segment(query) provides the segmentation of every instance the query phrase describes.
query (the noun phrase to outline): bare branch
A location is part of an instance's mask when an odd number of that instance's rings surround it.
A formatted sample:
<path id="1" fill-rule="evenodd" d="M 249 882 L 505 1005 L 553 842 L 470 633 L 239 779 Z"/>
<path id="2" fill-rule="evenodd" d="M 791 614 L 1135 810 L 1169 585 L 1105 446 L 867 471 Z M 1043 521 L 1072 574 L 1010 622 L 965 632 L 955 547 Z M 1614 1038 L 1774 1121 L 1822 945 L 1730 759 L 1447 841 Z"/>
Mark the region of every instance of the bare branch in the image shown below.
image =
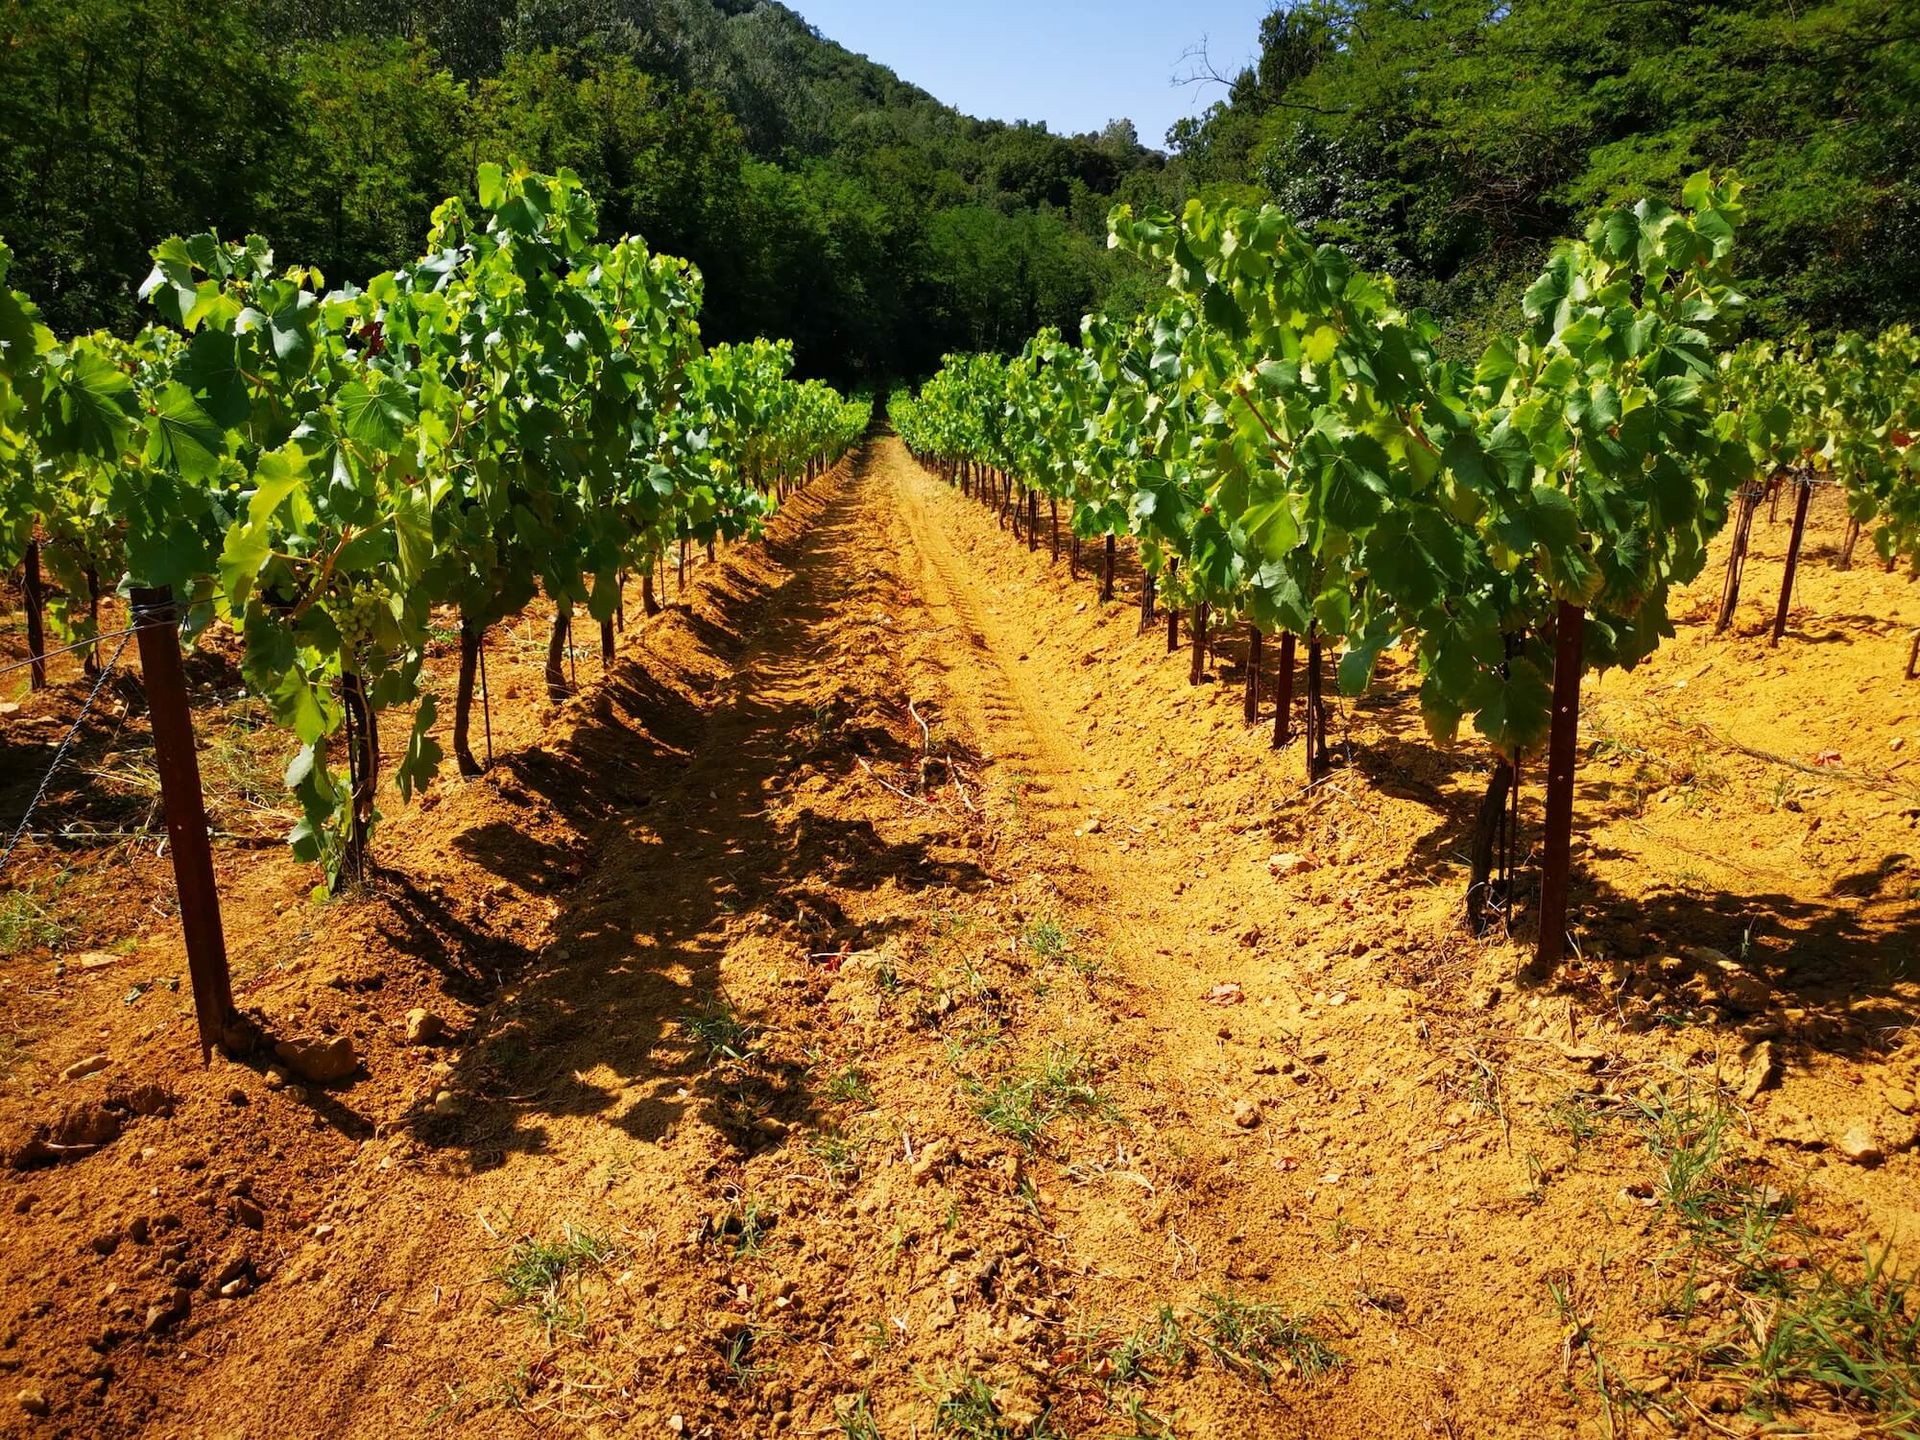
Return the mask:
<path id="1" fill-rule="evenodd" d="M 1170 83 L 1176 86 L 1217 84 L 1231 90 L 1238 78 L 1222 75 L 1212 60 L 1209 49 L 1210 37 L 1203 35 L 1200 40 L 1183 51 L 1178 63 L 1189 67 L 1187 73 L 1174 75 Z"/>

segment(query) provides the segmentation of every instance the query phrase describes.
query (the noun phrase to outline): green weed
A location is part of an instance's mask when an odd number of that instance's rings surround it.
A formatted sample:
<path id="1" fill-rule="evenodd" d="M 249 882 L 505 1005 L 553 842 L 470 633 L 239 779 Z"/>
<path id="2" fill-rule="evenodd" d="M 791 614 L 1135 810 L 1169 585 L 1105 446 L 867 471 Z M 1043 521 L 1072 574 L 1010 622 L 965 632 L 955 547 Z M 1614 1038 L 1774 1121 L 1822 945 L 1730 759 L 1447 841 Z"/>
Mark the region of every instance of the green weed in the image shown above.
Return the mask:
<path id="1" fill-rule="evenodd" d="M 862 1332 L 860 1343 L 862 1350 L 870 1361 L 877 1359 L 891 1348 L 892 1340 L 889 1328 L 885 1321 L 875 1319 Z"/>
<path id="2" fill-rule="evenodd" d="M 724 1362 L 730 1378 L 739 1390 L 750 1389 L 764 1378 L 771 1367 L 762 1363 L 759 1357 L 761 1330 L 748 1324 L 736 1332 L 727 1343 Z"/>
<path id="3" fill-rule="evenodd" d="M 828 700 L 812 706 L 812 718 L 807 730 L 806 743 L 810 750 L 820 749 L 831 738 L 838 726 L 834 701 Z"/>
<path id="4" fill-rule="evenodd" d="M 1073 930 L 1054 917 L 1031 919 L 1023 929 L 1020 936 L 1021 941 L 1042 964 L 1070 963 L 1074 951 L 1077 935 Z"/>
<path id="5" fill-rule="evenodd" d="M 1198 1341 L 1223 1368 L 1270 1385 L 1277 1374 L 1291 1373 L 1312 1381 L 1342 1365 L 1343 1359 L 1302 1323 L 1300 1318 L 1277 1303 L 1251 1300 L 1228 1293 L 1208 1292 L 1194 1311 L 1199 1327 Z"/>
<path id="6" fill-rule="evenodd" d="M 843 1186 L 858 1175 L 859 1158 L 866 1145 L 866 1141 L 835 1131 L 822 1131 L 815 1135 L 809 1143 L 809 1152 L 821 1162 L 830 1179 Z"/>
<path id="7" fill-rule="evenodd" d="M 1910 1434 L 1920 1425 L 1920 1309 L 1911 1282 L 1890 1274 L 1888 1252 L 1876 1257 L 1869 1252 L 1859 1273 L 1845 1276 L 1837 1267 L 1827 1267 L 1777 1304 L 1757 1343 L 1738 1367 L 1752 1386 L 1751 1402 L 1766 1408 L 1798 1398 L 1808 1390 L 1825 1392 L 1845 1407 L 1869 1411 L 1878 1419 L 1877 1433 Z"/>
<path id="8" fill-rule="evenodd" d="M 868 1391 L 859 1391 L 848 1403 L 836 1408 L 835 1419 L 843 1440 L 883 1440 L 871 1412 Z"/>
<path id="9" fill-rule="evenodd" d="M 729 1237 L 734 1255 L 742 1259 L 759 1254 L 775 1223 L 774 1214 L 753 1197 L 747 1197 L 732 1209 L 723 1228 L 723 1233 Z"/>
<path id="10" fill-rule="evenodd" d="M 1177 1435 L 1172 1417 L 1159 1415 L 1148 1409 L 1140 1395 L 1130 1395 L 1122 1402 L 1124 1417 L 1132 1427 L 1129 1431 L 1116 1433 L 1111 1440 L 1176 1440 Z"/>
<path id="11" fill-rule="evenodd" d="M 1188 1351 L 1175 1311 L 1171 1305 L 1162 1305 L 1155 1314 L 1110 1349 L 1106 1356 L 1108 1380 L 1113 1385 L 1137 1385 L 1155 1382 L 1165 1378 L 1184 1362 Z"/>
<path id="12" fill-rule="evenodd" d="M 869 1108 L 874 1104 L 874 1097 L 866 1074 L 859 1066 L 848 1066 L 831 1077 L 827 1086 L 827 1095 L 835 1102 Z"/>
<path id="13" fill-rule="evenodd" d="M 1554 1104 L 1550 1112 L 1550 1118 L 1554 1127 L 1566 1133 L 1573 1149 L 1578 1151 L 1599 1133 L 1603 1117 L 1592 1096 L 1577 1090 L 1571 1091 Z"/>
<path id="14" fill-rule="evenodd" d="M 1721 1171 L 1727 1113 L 1701 1110 L 1689 1100 L 1663 1091 L 1637 1101 L 1641 1134 L 1660 1169 L 1655 1193 L 1687 1231 L 1697 1233 L 1719 1229 L 1728 1214 L 1740 1209 L 1740 1194 L 1728 1185 Z"/>
<path id="15" fill-rule="evenodd" d="M 615 1255 L 615 1247 L 605 1238 L 568 1226 L 557 1241 L 543 1241 L 528 1237 L 518 1242 L 494 1277 L 507 1293 L 501 1307 L 527 1310 L 548 1331 L 578 1332 L 584 1325 L 584 1308 L 574 1294 L 580 1274 L 604 1266 Z"/>
<path id="16" fill-rule="evenodd" d="M 1099 1119 L 1114 1119 L 1118 1112 L 1114 1103 L 1094 1086 L 1088 1061 L 1069 1047 L 1055 1046 L 1040 1060 L 987 1085 L 968 1082 L 976 1114 L 991 1128 L 1033 1148 L 1055 1119 L 1071 1114 L 1090 1115 Z"/>
<path id="17" fill-rule="evenodd" d="M 1792 1208 L 1791 1198 L 1732 1174 L 1725 1141 L 1730 1112 L 1698 1108 L 1689 1098 L 1662 1092 L 1638 1101 L 1641 1133 L 1659 1169 L 1655 1193 L 1693 1241 L 1688 1270 L 1674 1310 L 1691 1316 L 1697 1303 L 1696 1281 L 1701 1270 L 1728 1276 L 1741 1298 L 1740 1320 L 1703 1347 L 1700 1360 L 1708 1370 L 1746 1384 L 1748 1412 L 1766 1416 L 1818 1404 L 1820 1396 L 1855 1416 L 1863 1412 L 1873 1416 L 1872 1434 L 1920 1434 L 1920 1302 L 1911 1279 L 1894 1274 L 1888 1253 L 1867 1253 L 1859 1267 L 1807 1263 L 1776 1248 Z"/>
<path id="18" fill-rule="evenodd" d="M 723 1060 L 740 1063 L 746 1060 L 759 1036 L 759 1029 L 739 1019 L 725 999 L 715 996 L 709 999 L 700 1011 L 686 1013 L 681 1018 L 682 1027 L 693 1041 L 706 1052 L 706 1063 L 713 1064 Z"/>
<path id="19" fill-rule="evenodd" d="M 21 888 L 0 896 L 0 954 L 11 957 L 37 947 L 52 947 L 67 934 L 67 927 L 27 889 Z"/>
<path id="20" fill-rule="evenodd" d="M 977 1376 L 955 1374 L 947 1377 L 935 1387 L 935 1436 L 951 1436 L 958 1440 L 1048 1440 L 1050 1433 L 1044 1417 L 1029 1425 L 1018 1424 L 1004 1415 L 994 1397 L 993 1387 Z"/>

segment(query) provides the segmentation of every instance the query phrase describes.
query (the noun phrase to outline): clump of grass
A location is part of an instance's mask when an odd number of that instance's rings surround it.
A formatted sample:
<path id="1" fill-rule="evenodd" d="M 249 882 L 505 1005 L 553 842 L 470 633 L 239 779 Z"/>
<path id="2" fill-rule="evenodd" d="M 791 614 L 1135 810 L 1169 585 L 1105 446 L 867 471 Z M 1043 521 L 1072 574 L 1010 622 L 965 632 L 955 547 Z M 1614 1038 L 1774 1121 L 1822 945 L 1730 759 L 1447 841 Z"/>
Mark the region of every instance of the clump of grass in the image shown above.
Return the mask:
<path id="1" fill-rule="evenodd" d="M 693 1042 L 706 1051 L 706 1063 L 713 1064 L 723 1060 L 740 1063 L 746 1060 L 759 1036 L 757 1028 L 739 1018 L 723 998 L 713 995 L 699 1011 L 685 1013 L 681 1018 L 681 1025 Z"/>
<path id="2" fill-rule="evenodd" d="M 838 1184 L 848 1184 L 858 1173 L 860 1156 L 867 1142 L 838 1131 L 821 1131 L 813 1137 L 808 1146 L 810 1153 L 821 1162 L 831 1180 Z"/>
<path id="3" fill-rule="evenodd" d="M 1889 1252 L 1867 1253 L 1860 1265 L 1810 1263 L 1780 1253 L 1777 1243 L 1790 1224 L 1791 1198 L 1747 1182 L 1735 1173 L 1725 1146 L 1729 1111 L 1700 1108 L 1688 1096 L 1661 1092 L 1639 1100 L 1640 1132 L 1659 1170 L 1655 1193 L 1692 1241 L 1688 1277 L 1678 1309 L 1687 1314 L 1694 1308 L 1694 1275 L 1703 1270 L 1726 1275 L 1742 1296 L 1742 1321 L 1704 1346 L 1698 1359 L 1705 1370 L 1747 1386 L 1747 1411 L 1764 1416 L 1827 1404 L 1856 1417 L 1871 1414 L 1873 1434 L 1920 1434 L 1920 1298 L 1912 1280 L 1893 1273 Z"/>
<path id="4" fill-rule="evenodd" d="M 1705 872 L 1690 866 L 1681 866 L 1674 869 L 1671 880 L 1671 888 L 1692 893 L 1701 893 L 1710 889 L 1710 884 Z"/>
<path id="5" fill-rule="evenodd" d="M 1077 937 L 1073 930 L 1053 916 L 1029 920 L 1020 934 L 1021 942 L 1043 963 L 1067 963 L 1071 961 L 1075 948 Z"/>
<path id="6" fill-rule="evenodd" d="M 746 1258 L 758 1255 L 776 1222 L 776 1214 L 754 1197 L 748 1196 L 738 1201 L 715 1225 L 714 1236 L 727 1243 L 736 1257 Z"/>
<path id="7" fill-rule="evenodd" d="M 733 1334 L 726 1345 L 725 1364 L 730 1378 L 737 1388 L 744 1390 L 750 1389 L 764 1379 L 770 1367 L 761 1361 L 759 1343 L 763 1332 L 758 1326 L 746 1325 Z"/>
<path id="8" fill-rule="evenodd" d="M 1093 1085 L 1091 1067 L 1085 1057 L 1069 1047 L 1055 1046 L 1041 1059 L 988 1084 L 968 1082 L 976 1113 L 988 1126 L 1032 1149 L 1055 1119 L 1071 1114 L 1084 1114 L 1107 1120 L 1117 1116 L 1117 1106 Z"/>
<path id="9" fill-rule="evenodd" d="M 557 1241 L 543 1241 L 529 1236 L 519 1241 L 493 1276 L 506 1292 L 502 1307 L 527 1310 L 545 1330 L 574 1332 L 584 1327 L 584 1308 L 575 1294 L 579 1275 L 605 1265 L 615 1255 L 615 1247 L 606 1238 L 568 1226 Z"/>
<path id="10" fill-rule="evenodd" d="M 1777 1303 L 1755 1346 L 1737 1365 L 1751 1387 L 1750 1404 L 1765 1408 L 1803 1396 L 1807 1391 L 1824 1392 L 1845 1407 L 1873 1413 L 1878 1434 L 1911 1434 L 1920 1426 L 1920 1302 L 1910 1282 L 1889 1273 L 1889 1252 L 1868 1253 L 1859 1274 L 1845 1274 L 1837 1267 L 1821 1268 L 1809 1281 Z"/>
<path id="11" fill-rule="evenodd" d="M 1006 798 L 1010 816 L 1017 818 L 1028 795 L 1033 786 L 1033 777 L 1021 771 L 1015 770 L 1008 773 L 1006 777 Z"/>
<path id="12" fill-rule="evenodd" d="M 1740 1210 L 1740 1193 L 1728 1184 L 1722 1170 L 1727 1114 L 1720 1110 L 1702 1110 L 1689 1099 L 1660 1091 L 1637 1101 L 1640 1134 L 1661 1170 L 1656 1183 L 1656 1195 L 1686 1230 L 1697 1235 L 1720 1230 L 1728 1214 Z"/>
<path id="13" fill-rule="evenodd" d="M 1188 1348 L 1173 1306 L 1163 1304 L 1153 1315 L 1112 1347 L 1106 1354 L 1107 1383 L 1111 1386 L 1132 1386 L 1156 1382 L 1165 1378 L 1186 1360 Z"/>
<path id="14" fill-rule="evenodd" d="M 66 928 L 51 911 L 41 904 L 29 889 L 21 888 L 0 896 L 0 955 L 11 957 L 37 947 L 52 947 L 66 935 Z"/>
<path id="15" fill-rule="evenodd" d="M 1123 1403 L 1124 1417 L 1133 1427 L 1130 1432 L 1115 1435 L 1114 1440 L 1177 1440 L 1177 1434 L 1171 1419 L 1149 1410 L 1140 1395 L 1129 1395 Z"/>
<path id="16" fill-rule="evenodd" d="M 853 1396 L 850 1401 L 836 1407 L 835 1420 L 843 1440 L 882 1440 L 877 1424 L 871 1412 L 868 1391 L 862 1390 Z"/>
<path id="17" fill-rule="evenodd" d="M 949 1066 L 958 1073 L 964 1073 L 975 1056 L 1000 1044 L 1005 1040 L 1005 1031 L 995 1016 L 988 1015 L 970 1021 L 943 1035 L 943 1049 Z"/>
<path id="18" fill-rule="evenodd" d="M 1311 1381 L 1341 1366 L 1343 1359 L 1308 1328 L 1297 1315 L 1276 1302 L 1252 1300 L 1228 1293 L 1208 1292 L 1195 1309 L 1200 1344 L 1225 1369 L 1268 1385 L 1279 1374 L 1291 1373 Z"/>
<path id="19" fill-rule="evenodd" d="M 861 1332 L 860 1347 L 870 1362 L 876 1359 L 891 1349 L 892 1339 L 890 1329 L 885 1321 L 873 1320 Z M 863 1399 L 866 1392 L 862 1392 Z"/>
<path id="20" fill-rule="evenodd" d="M 1509 1124 L 1504 1091 L 1498 1071 L 1490 1061 L 1476 1051 L 1470 1051 L 1467 1058 L 1468 1070 L 1465 1086 L 1469 1107 L 1473 1113 L 1489 1115 L 1504 1127 Z"/>
<path id="21" fill-rule="evenodd" d="M 835 702 L 830 699 L 813 705 L 811 719 L 804 742 L 809 750 L 821 749 L 835 732 L 839 724 Z"/>
<path id="22" fill-rule="evenodd" d="M 870 1108 L 875 1102 L 867 1074 L 858 1065 L 850 1065 L 833 1075 L 828 1082 L 827 1091 L 828 1097 L 836 1102 Z"/>
<path id="23" fill-rule="evenodd" d="M 1550 1112 L 1550 1119 L 1554 1127 L 1566 1133 L 1573 1149 L 1579 1151 L 1600 1132 L 1602 1117 L 1590 1094 L 1575 1090 L 1570 1091 L 1554 1104 Z"/>
<path id="24" fill-rule="evenodd" d="M 934 1434 L 961 1440 L 1049 1440 L 1051 1433 L 1044 1416 L 1029 1424 L 1019 1423 L 1004 1415 L 995 1399 L 993 1387 L 980 1377 L 953 1373 L 932 1388 L 935 1398 Z"/>
<path id="25" fill-rule="evenodd" d="M 1012 1431 L 1004 1424 L 990 1386 L 977 1376 L 957 1376 L 948 1378 L 935 1405 L 935 1434 L 962 1437 L 966 1440 L 992 1440 L 1011 1435 Z"/>

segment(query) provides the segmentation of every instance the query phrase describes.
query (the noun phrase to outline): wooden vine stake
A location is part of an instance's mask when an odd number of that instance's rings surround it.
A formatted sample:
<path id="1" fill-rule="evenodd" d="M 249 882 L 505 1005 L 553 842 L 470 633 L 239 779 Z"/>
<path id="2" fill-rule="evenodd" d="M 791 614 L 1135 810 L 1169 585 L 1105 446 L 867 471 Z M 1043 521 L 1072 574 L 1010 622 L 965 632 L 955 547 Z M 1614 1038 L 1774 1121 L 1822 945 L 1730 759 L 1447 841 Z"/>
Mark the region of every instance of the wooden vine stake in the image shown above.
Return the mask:
<path id="1" fill-rule="evenodd" d="M 1564 956 L 1570 879 L 1570 861 L 1581 669 L 1583 662 L 1584 608 L 1559 601 L 1556 614 L 1554 671 L 1545 804 L 1539 932 L 1535 956 L 1526 973 L 1533 979 L 1545 979 Z"/>
<path id="2" fill-rule="evenodd" d="M 1262 647 L 1263 639 L 1262 633 L 1257 626 L 1250 626 L 1249 631 L 1245 685 L 1243 697 L 1243 720 L 1248 725 L 1255 724 L 1259 717 L 1259 696 L 1261 681 Z"/>
<path id="3" fill-rule="evenodd" d="M 1283 631 L 1280 637 L 1276 674 L 1276 706 L 1272 748 L 1281 750 L 1291 743 L 1291 712 L 1296 653 L 1296 636 L 1290 631 Z"/>
<path id="4" fill-rule="evenodd" d="M 469 739 L 471 705 L 478 668 L 481 662 L 484 628 L 463 617 L 460 628 L 459 641 L 460 648 L 452 738 L 453 748 L 460 775 L 471 778 L 482 773 L 482 768 L 473 755 Z"/>
<path id="5" fill-rule="evenodd" d="M 1196 602 L 1192 610 L 1191 631 L 1191 648 L 1189 674 L 1189 685 L 1199 685 L 1204 678 L 1206 664 L 1209 608 L 1205 602 Z"/>
<path id="6" fill-rule="evenodd" d="M 203 1059 L 221 1042 L 234 1017 L 234 1007 L 191 717 L 178 638 L 177 621 L 171 590 L 162 588 L 135 588 L 132 597 L 144 689 L 149 703 L 151 727 Z"/>
<path id="7" fill-rule="evenodd" d="M 544 672 L 544 678 L 550 699 L 557 701 L 565 700 L 570 693 L 563 661 L 571 659 L 571 639 L 570 632 L 571 602 L 562 601 L 558 606 L 550 635 Z M 683 540 L 681 554 L 684 567 L 686 545 Z M 684 568 L 682 589 L 684 593 Z"/>
<path id="8" fill-rule="evenodd" d="M 1758 485 L 1746 485 L 1740 491 L 1721 605 L 1713 633 L 1723 633 L 1729 626 L 1737 607 L 1744 568 L 1748 553 L 1752 523 L 1762 492 Z"/>
<path id="9" fill-rule="evenodd" d="M 1777 646 L 1785 630 L 1798 561 L 1803 539 L 1812 486 L 1804 478 L 1796 481 L 1798 492 L 1796 497 L 1793 523 L 1779 600 L 1769 642 L 1770 646 Z"/>
<path id="10" fill-rule="evenodd" d="M 1489 929 L 1489 911 L 1506 917 L 1511 911 L 1511 869 L 1513 844 L 1518 826 L 1518 778 L 1516 762 L 1503 755 L 1495 755 L 1487 789 L 1477 814 L 1469 855 L 1470 871 L 1465 914 L 1472 934 L 1483 937 Z"/>
<path id="11" fill-rule="evenodd" d="M 1323 643 L 1317 624 L 1310 624 L 1307 639 L 1307 652 L 1304 696 L 1305 762 L 1309 785 L 1329 774 L 1331 766 L 1327 751 L 1327 720 L 1322 659 Z"/>

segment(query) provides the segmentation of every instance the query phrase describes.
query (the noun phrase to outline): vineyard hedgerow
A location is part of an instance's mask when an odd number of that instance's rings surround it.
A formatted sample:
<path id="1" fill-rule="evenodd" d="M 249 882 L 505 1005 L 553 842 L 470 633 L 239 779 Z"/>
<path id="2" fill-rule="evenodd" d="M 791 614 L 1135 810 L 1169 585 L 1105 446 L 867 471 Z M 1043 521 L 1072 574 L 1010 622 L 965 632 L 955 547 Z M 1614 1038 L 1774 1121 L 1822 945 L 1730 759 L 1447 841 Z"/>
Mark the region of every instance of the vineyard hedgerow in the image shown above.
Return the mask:
<path id="1" fill-rule="evenodd" d="M 1911 369 L 1882 358 L 1871 381 L 1860 356 L 1904 355 L 1904 331 L 1867 346 L 1848 340 L 1784 402 L 1759 398 L 1754 385 L 1783 379 L 1769 352 L 1734 347 L 1744 302 L 1731 270 L 1741 186 L 1702 173 L 1688 183 L 1681 209 L 1647 200 L 1595 220 L 1582 241 L 1561 245 L 1524 297 L 1524 328 L 1492 345 L 1473 369 L 1440 361 L 1432 322 L 1396 306 L 1390 281 L 1361 271 L 1335 247 L 1313 245 L 1276 209 L 1191 201 L 1181 216 L 1115 211 L 1111 243 L 1165 267 L 1171 296 L 1130 326 L 1093 318 L 1077 350 L 1044 333 L 1015 361 L 960 356 L 892 414 L 909 446 L 965 477 L 981 464 L 1023 486 L 1069 502 L 1076 536 L 1136 535 L 1151 595 L 1191 609 L 1196 662 L 1209 618 L 1247 618 L 1256 634 L 1282 637 L 1277 744 L 1288 734 L 1293 644 L 1305 639 L 1307 773 L 1326 773 L 1323 647 L 1338 645 L 1337 685 L 1361 693 L 1387 648 L 1411 650 L 1429 730 L 1449 739 L 1467 716 L 1498 754 L 1476 842 L 1468 909 L 1480 915 L 1495 839 L 1521 756 L 1545 743 L 1549 764 L 1538 970 L 1562 954 L 1580 680 L 1586 670 L 1636 666 L 1670 633 L 1668 594 L 1700 573 L 1710 541 L 1756 468 L 1786 463 L 1771 447 L 1819 453 L 1845 477 L 1857 520 L 1880 520 L 1875 542 L 1887 557 L 1910 552 L 1912 478 L 1901 420 L 1913 391 Z M 1820 415 L 1821 437 L 1801 435 L 1794 406 Z"/>
<path id="2" fill-rule="evenodd" d="M 1775 645 L 1783 635 L 1808 500 L 1814 485 L 1839 485 L 1846 497 L 1850 524 L 1837 561 L 1850 566 L 1859 535 L 1872 525 L 1874 548 L 1888 567 L 1920 554 L 1920 452 L 1910 443 L 1920 405 L 1920 346 L 1911 327 L 1899 324 L 1872 338 L 1848 334 L 1821 348 L 1803 337 L 1786 345 L 1757 340 L 1743 345 L 1723 361 L 1726 403 L 1739 415 L 1739 431 L 1765 484 L 1748 487 L 1742 494 L 1716 628 L 1724 631 L 1736 607 L 1753 513 L 1766 493 L 1777 499 L 1785 483 L 1796 485 L 1794 532 L 1772 631 Z"/>
<path id="3" fill-rule="evenodd" d="M 286 775 L 303 811 L 292 845 L 337 883 L 362 871 L 374 822 L 383 712 L 411 710 L 396 780 L 404 796 L 430 782 L 442 758 L 420 672 L 434 608 L 458 608 L 462 659 L 452 739 L 463 771 L 477 770 L 466 740 L 476 658 L 486 629 L 543 596 L 555 609 L 556 651 L 577 608 L 610 629 L 625 571 L 648 573 L 673 541 L 752 534 L 783 487 L 837 459 L 867 426 L 868 408 L 817 382 L 795 383 L 786 342 L 700 346 L 701 276 L 685 261 L 651 254 L 637 238 L 599 243 L 595 203 L 569 171 L 550 176 L 481 166 L 477 209 L 452 198 L 437 209 L 423 258 L 360 285 L 328 290 L 310 267 L 278 268 L 264 240 L 227 243 L 205 234 L 162 242 L 142 290 L 157 319 L 129 342 L 102 333 L 58 339 L 0 275 L 0 565 L 25 560 L 31 591 L 44 563 L 61 585 L 54 628 L 75 641 L 96 635 L 102 594 L 166 587 L 183 606 L 190 635 L 224 621 L 243 638 L 242 673 L 302 747 Z"/>

